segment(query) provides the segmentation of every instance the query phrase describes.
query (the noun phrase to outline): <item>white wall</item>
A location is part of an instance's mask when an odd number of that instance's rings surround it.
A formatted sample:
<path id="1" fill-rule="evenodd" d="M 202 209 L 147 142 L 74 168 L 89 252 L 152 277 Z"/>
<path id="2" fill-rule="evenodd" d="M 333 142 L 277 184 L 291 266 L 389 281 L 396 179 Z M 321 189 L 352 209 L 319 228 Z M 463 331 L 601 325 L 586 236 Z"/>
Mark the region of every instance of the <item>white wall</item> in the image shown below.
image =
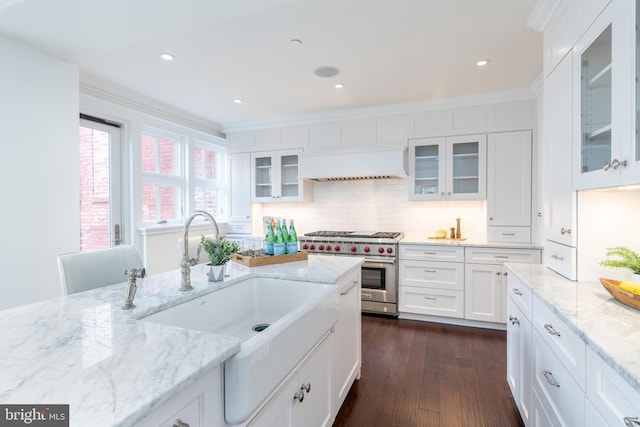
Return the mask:
<path id="1" fill-rule="evenodd" d="M 600 266 L 599 262 L 605 259 L 606 248 L 618 246 L 625 246 L 640 253 L 640 190 L 595 190 L 578 192 L 578 269 L 577 273 L 579 281 L 598 281 L 600 277 L 622 280 L 630 279 L 630 272 L 625 269 L 613 269 Z"/>
<path id="2" fill-rule="evenodd" d="M 461 217 L 461 227 L 463 234 L 468 240 L 484 240 L 486 236 L 486 201 L 408 201 L 408 179 L 389 179 L 336 182 L 318 182 L 313 184 L 313 203 L 288 203 L 252 204 L 252 231 L 257 234 L 262 230 L 262 216 L 275 216 L 295 220 L 296 228 L 299 235 L 313 231 L 322 230 L 400 231 L 406 233 L 406 239 L 425 239 L 429 236 L 433 236 L 433 231 L 440 226 L 446 227 L 455 226 L 457 217 Z"/>
<path id="3" fill-rule="evenodd" d="M 3 64 L 0 68 L 0 140 L 2 151 L 0 158 L 0 194 L 3 200 L 0 215 L 2 230 L 0 241 L 0 270 L 2 274 L 0 285 L 0 309 L 16 306 L 61 295 L 57 266 L 57 253 L 79 250 L 79 236 L 78 93 L 78 67 L 61 61 L 0 37 L 0 55 Z"/>

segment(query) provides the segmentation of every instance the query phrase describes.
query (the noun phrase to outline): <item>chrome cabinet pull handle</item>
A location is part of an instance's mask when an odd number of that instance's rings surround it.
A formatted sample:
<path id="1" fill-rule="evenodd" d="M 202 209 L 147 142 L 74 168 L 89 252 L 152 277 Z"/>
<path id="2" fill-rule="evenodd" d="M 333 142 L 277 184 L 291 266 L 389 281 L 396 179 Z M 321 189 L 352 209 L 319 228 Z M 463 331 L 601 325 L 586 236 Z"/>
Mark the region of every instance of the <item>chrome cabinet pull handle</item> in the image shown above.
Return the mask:
<path id="1" fill-rule="evenodd" d="M 606 172 L 607 171 L 611 168 L 611 166 L 607 160 L 604 164 L 602 169 Z"/>
<path id="2" fill-rule="evenodd" d="M 346 290 L 340 293 L 341 296 L 345 296 L 346 295 L 354 288 L 358 285 L 358 281 L 354 281 L 352 285 Z"/>
<path id="3" fill-rule="evenodd" d="M 501 275 L 501 272 L 496 272 L 496 275 L 499 276 Z"/>
<path id="4" fill-rule="evenodd" d="M 550 371 L 545 371 L 547 370 L 543 371 L 543 374 L 547 382 L 551 385 L 555 387 L 560 387 L 560 385 L 555 379 Z"/>
<path id="5" fill-rule="evenodd" d="M 515 288 L 511 291 L 515 294 L 521 296 L 523 295 L 521 291 L 517 288 Z"/>
<path id="6" fill-rule="evenodd" d="M 511 315 L 510 314 L 509 319 L 513 325 L 520 325 L 519 319 L 516 317 Z"/>
<path id="7" fill-rule="evenodd" d="M 553 254 L 555 255 L 551 255 L 551 258 L 556 260 L 561 261 L 564 259 L 562 256 L 560 256 Z"/>
<path id="8" fill-rule="evenodd" d="M 430 296 L 424 296 L 424 299 L 429 300 L 436 300 L 436 297 Z"/>
<path id="9" fill-rule="evenodd" d="M 640 425 L 640 417 L 624 417 L 623 420 L 625 424 L 626 427 L 632 427 Z"/>
<path id="10" fill-rule="evenodd" d="M 438 253 L 434 252 L 424 252 L 425 255 L 435 255 Z"/>
<path id="11" fill-rule="evenodd" d="M 304 391 L 299 391 L 301 392 L 296 392 L 294 395 L 294 400 L 298 400 L 301 404 L 303 402 L 304 398 Z"/>
<path id="12" fill-rule="evenodd" d="M 307 393 L 309 393 L 311 389 L 311 384 L 309 383 L 305 384 L 302 384 L 300 388 L 301 390 Z"/>
<path id="13" fill-rule="evenodd" d="M 436 273 L 436 270 L 429 270 L 425 269 L 424 272 L 431 273 Z"/>
<path id="14" fill-rule="evenodd" d="M 495 255 L 495 258 L 498 259 L 508 259 L 508 256 L 502 255 Z"/>
<path id="15" fill-rule="evenodd" d="M 509 233 L 503 232 L 502 235 L 505 236 L 515 236 L 515 233 Z"/>
<path id="16" fill-rule="evenodd" d="M 554 335 L 560 337 L 561 335 L 558 331 L 557 332 L 551 324 L 545 324 L 544 327 L 547 332 L 552 335 Z"/>
<path id="17" fill-rule="evenodd" d="M 563 226 L 560 231 L 562 235 L 569 234 L 571 234 L 571 229 L 565 229 Z"/>
<path id="18" fill-rule="evenodd" d="M 188 423 L 183 422 L 182 420 L 178 418 L 178 419 L 175 420 L 173 424 L 173 427 L 190 427 Z"/>
<path id="19" fill-rule="evenodd" d="M 628 163 L 626 160 L 625 160 L 621 162 L 617 160 L 619 159 L 614 159 L 611 164 L 611 166 L 614 170 L 621 166 L 624 167 L 626 167 Z"/>

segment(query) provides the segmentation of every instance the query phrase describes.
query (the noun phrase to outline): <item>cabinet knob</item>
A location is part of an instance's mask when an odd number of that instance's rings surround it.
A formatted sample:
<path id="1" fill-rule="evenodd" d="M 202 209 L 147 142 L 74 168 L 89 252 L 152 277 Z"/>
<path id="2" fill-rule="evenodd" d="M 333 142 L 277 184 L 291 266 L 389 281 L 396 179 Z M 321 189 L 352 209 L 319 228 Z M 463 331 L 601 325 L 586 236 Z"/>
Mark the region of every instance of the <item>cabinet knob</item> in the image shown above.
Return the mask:
<path id="1" fill-rule="evenodd" d="M 496 275 L 499 276 L 501 275 L 501 272 L 496 272 Z"/>
<path id="2" fill-rule="evenodd" d="M 609 162 L 607 160 L 604 164 L 602 169 L 606 172 L 607 171 L 611 168 L 611 166 Z"/>
<path id="3" fill-rule="evenodd" d="M 294 395 L 294 400 L 298 400 L 301 404 L 303 402 L 304 398 L 304 392 L 302 391 L 298 392 L 297 391 Z"/>
<path id="4" fill-rule="evenodd" d="M 303 391 L 307 393 L 309 393 L 311 389 L 311 384 L 309 383 L 305 384 L 302 384 L 300 388 Z"/>
<path id="5" fill-rule="evenodd" d="M 562 235 L 569 234 L 571 234 L 571 229 L 565 229 L 563 226 L 560 231 Z"/>
<path id="6" fill-rule="evenodd" d="M 626 427 L 629 427 L 640 426 L 640 417 L 625 417 L 624 416 L 623 421 Z"/>
<path id="7" fill-rule="evenodd" d="M 489 217 L 489 221 L 493 221 L 495 219 L 492 217 L 493 216 Z"/>
<path id="8" fill-rule="evenodd" d="M 624 167 L 626 167 L 628 162 L 625 160 L 621 162 L 616 159 L 614 159 L 611 164 L 611 166 L 614 170 L 621 166 Z"/>
<path id="9" fill-rule="evenodd" d="M 173 427 L 190 427 L 188 423 L 183 422 L 182 420 L 178 418 L 178 419 L 175 420 L 173 424 Z"/>

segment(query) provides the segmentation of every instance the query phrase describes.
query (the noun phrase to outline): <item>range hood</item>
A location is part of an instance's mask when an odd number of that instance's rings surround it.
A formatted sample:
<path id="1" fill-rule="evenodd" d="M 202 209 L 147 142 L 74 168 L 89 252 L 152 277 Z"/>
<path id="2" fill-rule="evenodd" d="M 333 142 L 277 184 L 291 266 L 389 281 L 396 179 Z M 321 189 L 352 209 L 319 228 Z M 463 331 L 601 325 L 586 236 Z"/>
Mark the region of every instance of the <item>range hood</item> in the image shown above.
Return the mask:
<path id="1" fill-rule="evenodd" d="M 299 178 L 318 181 L 335 181 L 373 179 L 402 178 L 407 177 L 406 168 L 406 148 L 400 147 L 398 148 L 389 148 L 352 151 L 301 153 L 299 160 Z"/>

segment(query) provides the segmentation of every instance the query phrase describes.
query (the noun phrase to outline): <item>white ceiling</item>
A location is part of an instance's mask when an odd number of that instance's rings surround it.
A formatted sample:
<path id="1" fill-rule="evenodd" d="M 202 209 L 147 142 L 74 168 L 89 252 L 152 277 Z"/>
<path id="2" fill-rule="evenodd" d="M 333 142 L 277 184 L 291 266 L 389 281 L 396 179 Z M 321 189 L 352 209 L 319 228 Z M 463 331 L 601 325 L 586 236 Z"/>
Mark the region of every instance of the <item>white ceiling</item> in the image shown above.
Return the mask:
<path id="1" fill-rule="evenodd" d="M 81 72 L 118 85 L 219 124 L 228 129 L 251 123 L 307 117 L 331 111 L 433 101 L 447 98 L 528 89 L 542 71 L 542 36 L 525 24 L 536 0 L 107 0 L 0 0 L 0 35 L 18 41 L 79 65 Z M 341 71 L 337 77 L 321 78 L 313 74 L 319 66 L 335 66 Z M 176 60 L 168 64 L 159 59 L 160 51 L 175 54 Z M 489 66 L 480 69 L 474 64 L 480 58 L 490 58 Z M 288 43 L 292 39 L 301 39 L 303 45 L 295 49 Z M 339 81 L 346 86 L 339 90 L 332 86 Z M 242 104 L 233 104 L 235 98 L 244 99 Z"/>

